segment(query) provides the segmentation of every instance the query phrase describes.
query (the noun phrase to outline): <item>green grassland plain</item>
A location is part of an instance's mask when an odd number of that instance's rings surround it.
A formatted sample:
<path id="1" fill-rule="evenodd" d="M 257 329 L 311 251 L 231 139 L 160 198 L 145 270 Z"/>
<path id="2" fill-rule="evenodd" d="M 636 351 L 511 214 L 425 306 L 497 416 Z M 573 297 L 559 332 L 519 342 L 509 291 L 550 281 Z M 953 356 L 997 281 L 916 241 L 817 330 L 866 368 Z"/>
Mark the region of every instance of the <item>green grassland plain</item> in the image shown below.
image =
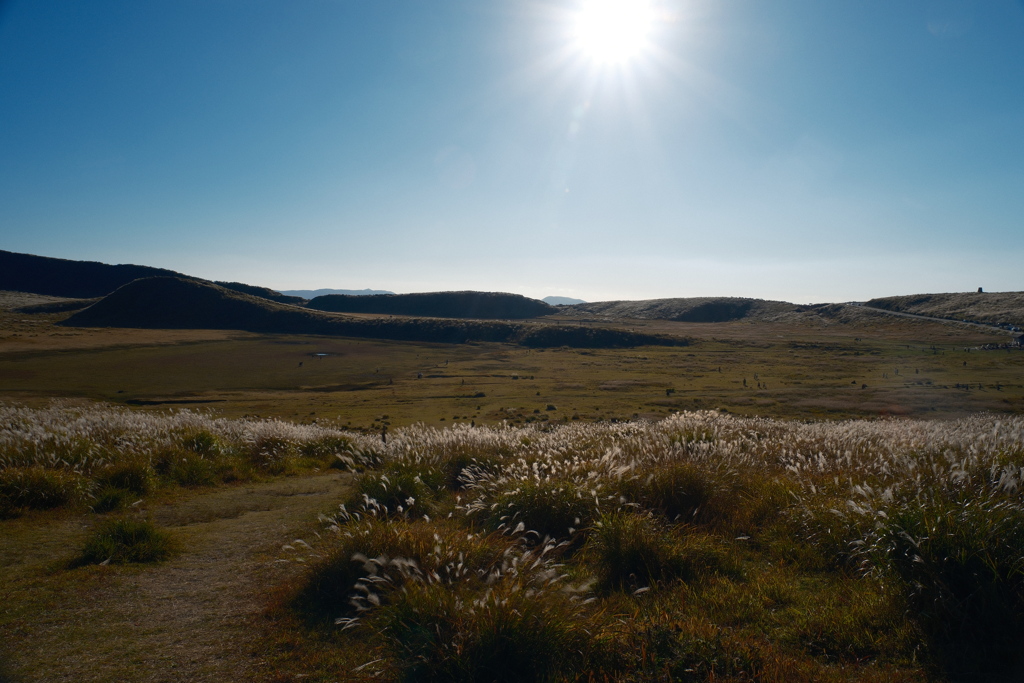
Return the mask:
<path id="1" fill-rule="evenodd" d="M 856 324 L 787 322 L 680 323 L 668 321 L 561 321 L 573 324 L 601 324 L 688 338 L 689 346 L 622 349 L 529 349 L 508 344 L 477 343 L 456 345 L 200 330 L 81 329 L 54 327 L 64 314 L 21 314 L 8 307 L 0 319 L 0 400 L 32 403 L 57 397 L 97 400 L 149 409 L 207 408 L 226 416 L 259 415 L 305 422 L 326 421 L 364 431 L 415 423 L 474 422 L 478 424 L 653 419 L 681 410 L 712 409 L 782 418 L 823 419 L 893 415 L 947 417 L 982 411 L 1018 412 L 1024 409 L 1024 351 L 982 350 L 980 346 L 1008 341 L 1006 333 L 974 326 L 938 323 L 878 315 Z"/>

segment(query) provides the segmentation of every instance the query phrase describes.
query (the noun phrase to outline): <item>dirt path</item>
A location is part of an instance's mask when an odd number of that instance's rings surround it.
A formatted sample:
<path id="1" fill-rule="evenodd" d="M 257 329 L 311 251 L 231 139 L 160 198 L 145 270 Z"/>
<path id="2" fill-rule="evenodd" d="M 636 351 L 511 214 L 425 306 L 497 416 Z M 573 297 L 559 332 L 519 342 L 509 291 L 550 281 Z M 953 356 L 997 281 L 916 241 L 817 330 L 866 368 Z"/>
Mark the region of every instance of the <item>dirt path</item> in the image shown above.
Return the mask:
<path id="1" fill-rule="evenodd" d="M 265 606 L 268 592 L 299 565 L 279 562 L 282 545 L 298 537 L 311 537 L 317 513 L 334 509 L 346 490 L 347 478 L 335 472 L 210 491 L 179 503 L 154 506 L 149 512 L 158 524 L 173 529 L 185 552 L 163 565 L 144 567 L 94 567 L 75 570 L 54 569 L 59 560 L 38 549 L 14 547 L 32 541 L 31 529 L 18 529 L 0 545 L 9 566 L 22 556 L 21 574 L 11 592 L 0 588 L 3 610 L 17 612 L 19 599 L 31 598 L 12 619 L 4 619 L 0 650 L 5 651 L 8 671 L 0 673 L 0 681 L 249 681 L 265 679 L 254 621 Z M 65 560 L 79 546 L 88 526 L 79 519 L 39 529 L 51 548 L 62 548 Z"/>
<path id="2" fill-rule="evenodd" d="M 953 324 L 975 328 L 980 328 L 986 331 L 1000 333 L 1004 333 L 1008 335 L 1015 336 L 1020 333 L 983 322 L 940 318 L 885 309 L 870 306 L 860 303 L 846 304 L 849 306 L 854 306 L 877 312 L 883 313 L 894 316 L 922 320 L 947 324 Z"/>

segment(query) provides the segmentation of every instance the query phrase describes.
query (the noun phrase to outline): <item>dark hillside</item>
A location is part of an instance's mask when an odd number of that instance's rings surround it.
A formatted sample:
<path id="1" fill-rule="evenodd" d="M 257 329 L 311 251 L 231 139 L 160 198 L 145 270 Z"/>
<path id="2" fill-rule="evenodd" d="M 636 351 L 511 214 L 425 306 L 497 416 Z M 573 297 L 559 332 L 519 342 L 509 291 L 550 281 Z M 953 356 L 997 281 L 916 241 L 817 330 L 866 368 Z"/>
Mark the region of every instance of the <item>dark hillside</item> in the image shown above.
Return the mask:
<path id="1" fill-rule="evenodd" d="M 112 265 L 96 262 L 61 259 L 9 252 L 0 250 L 0 290 L 18 291 L 79 299 L 90 299 L 104 296 L 124 285 L 141 278 L 158 277 L 195 278 L 166 269 L 135 265 Z M 217 282 L 225 288 L 282 303 L 301 304 L 306 300 L 299 297 L 288 296 L 267 288 L 232 282 Z M 72 310 L 72 304 L 62 310 Z"/>
<path id="2" fill-rule="evenodd" d="M 763 319 L 781 314 L 795 312 L 800 308 L 792 303 L 756 299 L 727 297 L 698 297 L 628 301 L 617 301 L 588 303 L 559 308 L 560 313 L 567 315 L 641 319 L 660 319 L 684 322 L 725 322 L 743 319 Z"/>
<path id="3" fill-rule="evenodd" d="M 9 252 L 0 250 L 0 290 L 20 291 L 74 298 L 92 298 L 104 296 L 121 286 L 139 278 L 159 276 L 184 277 L 180 274 L 166 269 L 134 265 L 112 265 L 88 261 L 77 261 Z"/>
<path id="4" fill-rule="evenodd" d="M 272 332 L 289 331 L 314 333 L 329 320 L 297 307 L 278 303 L 204 282 L 180 277 L 154 277 L 131 281 L 91 306 L 71 316 L 65 323 L 70 326 L 187 329 L 236 329 L 257 332 Z"/>
<path id="5" fill-rule="evenodd" d="M 61 324 L 70 326 L 169 329 L 231 329 L 262 333 L 333 335 L 423 342 L 462 343 L 477 341 L 506 342 L 538 347 L 549 346 L 597 347 L 607 348 L 646 345 L 686 345 L 686 340 L 610 329 L 566 327 L 493 321 L 423 319 L 417 318 L 355 318 L 278 303 L 227 289 L 210 283 L 181 278 L 158 277 L 137 280 L 126 285 L 89 307 L 73 315 Z"/>
<path id="6" fill-rule="evenodd" d="M 878 298 L 865 302 L 865 306 L 887 310 L 946 319 L 982 322 L 998 325 L 1011 325 L 1024 328 L 1024 292 L 971 292 L 969 293 L 953 293 L 923 294 Z"/>
<path id="7" fill-rule="evenodd" d="M 215 284 L 227 289 L 259 297 L 280 303 L 298 305 L 302 305 L 307 301 L 303 297 L 286 295 L 269 288 L 257 286 L 236 282 L 232 282 L 214 281 Z"/>
<path id="8" fill-rule="evenodd" d="M 317 297 L 308 303 L 308 308 L 325 311 L 352 313 L 366 313 L 434 317 L 488 319 L 518 319 L 533 318 L 556 313 L 558 309 L 541 301 L 514 294 L 466 291 L 458 292 L 446 292 L 360 296 L 342 295 L 329 295 Z"/>

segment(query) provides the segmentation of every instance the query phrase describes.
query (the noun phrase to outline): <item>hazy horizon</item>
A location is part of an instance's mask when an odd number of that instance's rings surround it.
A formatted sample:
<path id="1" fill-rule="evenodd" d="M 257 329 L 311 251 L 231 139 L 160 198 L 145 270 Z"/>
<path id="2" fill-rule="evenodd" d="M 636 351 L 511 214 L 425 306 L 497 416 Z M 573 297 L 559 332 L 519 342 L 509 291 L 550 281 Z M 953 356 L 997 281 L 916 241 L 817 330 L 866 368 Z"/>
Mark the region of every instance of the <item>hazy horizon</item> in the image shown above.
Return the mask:
<path id="1" fill-rule="evenodd" d="M 158 266 L 213 280 L 246 282 L 279 290 L 372 288 L 398 292 L 477 290 L 601 300 L 737 295 L 807 304 L 929 292 L 1023 290 L 1016 273 L 1024 251 L 1024 4 L 1018 0 L 883 2 L 612 0 L 314 2 L 133 2 L 47 3 L 7 0 L 0 13 L 0 249 L 70 259 Z"/>

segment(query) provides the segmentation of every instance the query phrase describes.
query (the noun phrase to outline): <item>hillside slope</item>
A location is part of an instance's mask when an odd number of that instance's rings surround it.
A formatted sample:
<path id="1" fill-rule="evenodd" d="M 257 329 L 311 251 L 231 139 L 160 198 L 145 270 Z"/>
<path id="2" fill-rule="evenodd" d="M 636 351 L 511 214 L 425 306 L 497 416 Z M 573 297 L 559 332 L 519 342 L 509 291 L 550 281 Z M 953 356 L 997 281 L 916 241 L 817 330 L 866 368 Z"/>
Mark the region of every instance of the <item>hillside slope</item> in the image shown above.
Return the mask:
<path id="1" fill-rule="evenodd" d="M 300 296 L 295 296 L 287 295 L 269 288 L 236 282 L 231 282 L 215 281 L 214 284 L 232 290 L 285 304 L 302 305 L 306 302 L 306 299 Z"/>
<path id="2" fill-rule="evenodd" d="M 743 319 L 763 319 L 785 313 L 798 312 L 804 308 L 791 303 L 756 299 L 728 297 L 699 297 L 695 298 L 677 298 L 634 301 L 616 301 L 585 303 L 562 308 L 558 311 L 564 315 L 641 319 L 659 319 L 686 322 L 725 322 Z"/>
<path id="3" fill-rule="evenodd" d="M 113 265 L 98 262 L 70 260 L 17 253 L 0 250 L 0 290 L 16 291 L 79 299 L 91 299 L 107 295 L 122 286 L 140 278 L 159 277 L 171 277 L 200 280 L 190 276 L 167 269 L 127 264 Z M 267 288 L 234 282 L 217 282 L 221 287 L 283 303 L 300 304 L 305 301 L 300 297 L 288 296 Z"/>
<path id="4" fill-rule="evenodd" d="M 474 341 L 507 342 L 537 347 L 560 346 L 605 348 L 647 345 L 686 345 L 686 339 L 640 334 L 615 329 L 490 321 L 425 319 L 421 318 L 355 318 L 273 302 L 208 283 L 182 278 L 158 277 L 133 281 L 61 323 L 68 326 L 167 329 L 229 329 L 264 333 L 333 335 L 424 342 L 463 343 Z"/>
<path id="5" fill-rule="evenodd" d="M 127 283 L 140 278 L 160 276 L 186 277 L 174 271 L 146 266 L 130 265 L 111 265 L 97 262 L 69 260 L 17 253 L 0 250 L 0 290 L 22 291 L 53 296 L 76 298 L 92 298 L 104 296 Z"/>
<path id="6" fill-rule="evenodd" d="M 972 293 L 952 293 L 922 294 L 879 298 L 868 301 L 863 305 L 880 309 L 955 320 L 965 320 L 990 323 L 997 325 L 1012 325 L 1024 328 L 1024 292 Z"/>
<path id="7" fill-rule="evenodd" d="M 555 313 L 557 309 L 547 303 L 516 294 L 467 291 L 403 294 L 393 294 L 362 296 L 340 295 L 327 295 L 314 298 L 307 306 L 312 309 L 335 312 L 384 314 L 435 317 L 485 319 L 524 319 L 538 317 Z"/>

